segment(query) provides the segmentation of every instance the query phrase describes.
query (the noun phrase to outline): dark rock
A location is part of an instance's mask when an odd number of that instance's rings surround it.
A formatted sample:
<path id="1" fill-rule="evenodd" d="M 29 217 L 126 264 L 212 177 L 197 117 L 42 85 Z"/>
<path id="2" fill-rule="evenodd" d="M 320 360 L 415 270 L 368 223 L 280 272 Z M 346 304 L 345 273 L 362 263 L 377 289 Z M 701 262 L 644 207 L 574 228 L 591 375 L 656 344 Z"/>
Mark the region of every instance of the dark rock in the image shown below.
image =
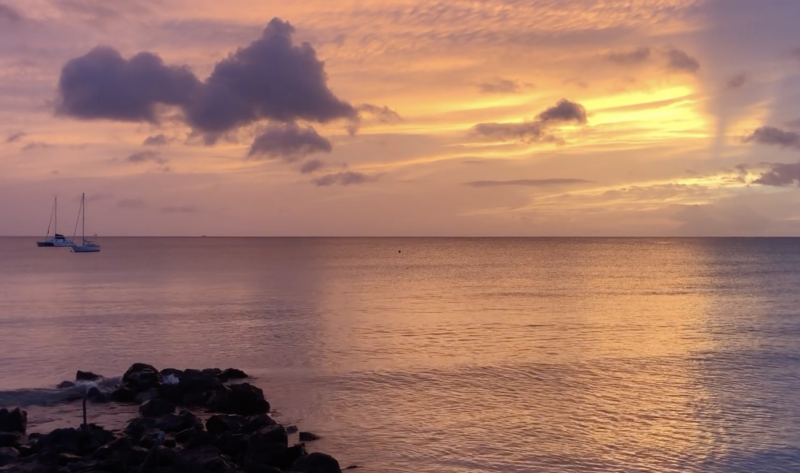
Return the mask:
<path id="1" fill-rule="evenodd" d="M 136 401 L 136 397 L 137 391 L 130 386 L 124 384 L 118 388 L 111 393 L 111 400 L 122 403 L 132 403 Z"/>
<path id="2" fill-rule="evenodd" d="M 176 406 L 171 402 L 159 399 L 151 399 L 142 404 L 139 409 L 139 413 L 144 417 L 160 417 L 174 413 Z"/>
<path id="3" fill-rule="evenodd" d="M 135 418 L 129 422 L 123 433 L 138 443 L 139 441 L 147 430 L 156 428 L 157 419 L 152 418 Z"/>
<path id="4" fill-rule="evenodd" d="M 16 447 L 19 453 L 20 458 L 28 457 L 36 454 L 36 450 L 33 445 L 29 445 L 25 444 L 27 445 L 21 445 L 18 447 Z"/>
<path id="5" fill-rule="evenodd" d="M 162 383 L 164 383 L 165 379 L 169 376 L 173 376 L 177 378 L 179 380 L 183 375 L 183 371 L 181 370 L 171 368 L 168 368 L 161 370 L 160 373 Z"/>
<path id="6" fill-rule="evenodd" d="M 303 473 L 341 473 L 341 469 L 337 460 L 329 455 L 317 452 L 315 452 L 298 459 L 291 467 L 292 471 Z"/>
<path id="7" fill-rule="evenodd" d="M 306 432 L 300 431 L 299 434 L 299 440 L 303 442 L 308 441 L 312 441 L 319 440 L 321 437 L 318 435 L 310 432 Z"/>
<path id="8" fill-rule="evenodd" d="M 68 453 L 62 453 L 58 455 L 57 462 L 59 465 L 64 466 L 74 463 L 80 462 L 83 459 L 80 456 Z"/>
<path id="9" fill-rule="evenodd" d="M 173 438 L 165 438 L 163 442 L 164 447 L 171 448 L 175 448 L 177 444 L 176 445 L 176 440 Z"/>
<path id="10" fill-rule="evenodd" d="M 282 470 L 278 468 L 266 465 L 258 464 L 253 464 L 245 466 L 245 473 L 281 473 Z"/>
<path id="11" fill-rule="evenodd" d="M 211 393 L 209 392 L 188 392 L 182 394 L 182 400 L 180 404 L 186 406 L 194 407 L 205 406 Z"/>
<path id="12" fill-rule="evenodd" d="M 257 439 L 262 443 L 277 443 L 281 444 L 285 447 L 288 447 L 288 436 L 283 426 L 279 425 L 270 426 L 264 427 L 252 435 L 252 438 Z"/>
<path id="13" fill-rule="evenodd" d="M 207 420 L 205 426 L 207 431 L 213 435 L 218 435 L 224 432 L 239 432 L 244 424 L 246 423 L 246 419 L 240 416 L 232 415 L 214 415 Z"/>
<path id="14" fill-rule="evenodd" d="M 214 376 L 214 377 L 218 377 L 222 374 L 222 370 L 218 368 L 212 368 L 208 369 L 204 369 L 200 371 L 205 375 Z"/>
<path id="15" fill-rule="evenodd" d="M 246 373 L 241 370 L 232 368 L 228 368 L 221 372 L 218 377 L 221 381 L 225 382 L 236 379 L 244 379 L 250 377 Z"/>
<path id="16" fill-rule="evenodd" d="M 95 381 L 99 379 L 103 379 L 103 376 L 99 375 L 89 372 L 77 371 L 75 381 Z"/>
<path id="17" fill-rule="evenodd" d="M 150 365 L 140 363 L 136 363 L 127 370 L 122 379 L 122 384 L 128 386 L 138 393 L 158 386 L 160 382 L 160 375 L 157 369 Z"/>
<path id="18" fill-rule="evenodd" d="M 294 426 L 295 425 L 285 426 L 287 433 L 289 433 L 290 434 L 298 432 L 298 427 Z"/>
<path id="19" fill-rule="evenodd" d="M 200 429 L 194 429 L 192 435 L 184 445 L 187 450 L 196 449 L 211 445 L 215 442 L 214 436 L 204 430 Z"/>
<path id="20" fill-rule="evenodd" d="M 245 416 L 265 413 L 269 412 L 270 406 L 268 402 L 264 399 L 263 391 L 259 388 L 253 386 L 248 383 L 242 383 L 225 387 L 221 390 L 213 392 L 206 405 L 210 411 L 214 412 L 243 415 Z"/>
<path id="21" fill-rule="evenodd" d="M 24 434 L 26 432 L 27 424 L 27 412 L 17 408 L 12 411 L 4 408 L 0 410 L 0 432 L 19 432 Z"/>
<path id="22" fill-rule="evenodd" d="M 252 416 L 247 418 L 247 421 L 243 427 L 242 425 L 241 431 L 244 433 L 251 433 L 255 432 L 264 427 L 276 425 L 278 423 L 267 414 L 259 414 L 261 415 Z M 287 433 L 293 433 L 287 428 Z"/>
<path id="23" fill-rule="evenodd" d="M 35 448 L 40 451 L 40 457 L 42 451 L 49 450 L 56 454 L 67 453 L 81 456 L 92 453 L 101 447 L 111 442 L 116 438 L 113 433 L 93 424 L 91 424 L 80 429 L 68 428 L 56 429 L 38 440 Z"/>
<path id="24" fill-rule="evenodd" d="M 177 457 L 177 461 L 176 466 L 184 471 L 193 472 L 224 473 L 236 471 L 236 467 L 231 461 L 220 456 L 220 451 L 212 445 L 205 445 L 201 447 L 190 451 L 185 451 Z"/>
<path id="25" fill-rule="evenodd" d="M 298 459 L 308 455 L 308 453 L 305 448 L 305 444 L 300 443 L 286 449 L 282 456 L 278 465 L 277 466 L 283 470 L 289 470 Z"/>
<path id="26" fill-rule="evenodd" d="M 177 404 L 183 404 L 184 391 L 179 384 L 168 384 L 162 383 L 158 389 L 159 397 L 161 398 Z"/>
<path id="27" fill-rule="evenodd" d="M 197 425 L 201 425 L 201 421 L 192 413 L 186 410 L 182 410 L 178 415 L 173 414 L 169 414 L 159 419 L 156 425 L 157 428 L 167 433 L 178 432 L 188 429 Z"/>
<path id="28" fill-rule="evenodd" d="M 135 401 L 140 404 L 150 400 L 160 398 L 160 388 L 152 388 L 147 390 L 143 391 L 137 393 L 135 397 Z"/>
<path id="29" fill-rule="evenodd" d="M 203 430 L 202 427 L 198 426 L 191 428 L 175 433 L 175 440 L 180 443 L 186 443 L 194 436 L 196 432 Z"/>
<path id="30" fill-rule="evenodd" d="M 0 447 L 11 447 L 15 448 L 19 446 L 24 438 L 24 434 L 17 432 L 0 432 Z"/>
<path id="31" fill-rule="evenodd" d="M 237 463 L 241 463 L 247 450 L 249 440 L 249 436 L 242 434 L 227 432 L 225 432 L 218 436 L 214 443 L 215 446 L 220 449 L 221 452 L 230 457 Z"/>
<path id="32" fill-rule="evenodd" d="M 17 460 L 19 456 L 19 452 L 15 448 L 9 447 L 0 447 L 0 467 L 5 466 Z"/>
<path id="33" fill-rule="evenodd" d="M 213 373 L 189 369 L 185 370 L 180 378 L 179 386 L 183 389 L 184 393 L 204 393 L 223 389 L 224 385 L 222 383 Z"/>
<path id="34" fill-rule="evenodd" d="M 100 448 L 93 453 L 91 459 L 99 461 L 98 469 L 111 472 L 127 472 L 131 468 L 142 464 L 148 454 L 147 450 L 134 445 L 128 437 L 122 437 Z"/>
<path id="35" fill-rule="evenodd" d="M 57 385 L 57 389 L 66 389 L 70 388 L 75 387 L 75 383 L 74 383 L 70 381 L 63 381 Z"/>
<path id="36" fill-rule="evenodd" d="M 351 465 L 347 467 L 342 470 L 349 470 L 361 468 L 357 465 Z"/>

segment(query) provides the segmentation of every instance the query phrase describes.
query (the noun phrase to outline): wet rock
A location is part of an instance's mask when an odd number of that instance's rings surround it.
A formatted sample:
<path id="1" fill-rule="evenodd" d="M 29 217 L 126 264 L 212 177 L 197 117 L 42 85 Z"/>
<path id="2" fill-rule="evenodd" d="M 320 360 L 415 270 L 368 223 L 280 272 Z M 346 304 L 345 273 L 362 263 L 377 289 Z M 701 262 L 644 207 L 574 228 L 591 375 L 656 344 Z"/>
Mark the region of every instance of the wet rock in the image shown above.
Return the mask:
<path id="1" fill-rule="evenodd" d="M 176 442 L 174 438 L 165 438 L 163 442 L 164 447 L 169 448 L 174 448 L 177 446 Z"/>
<path id="2" fill-rule="evenodd" d="M 27 412 L 17 408 L 12 411 L 4 408 L 0 410 L 0 432 L 19 432 L 24 434 L 26 432 L 27 424 Z"/>
<path id="3" fill-rule="evenodd" d="M 19 456 L 19 452 L 15 448 L 9 447 L 0 447 L 0 467 L 5 466 L 15 461 Z"/>
<path id="4" fill-rule="evenodd" d="M 58 455 L 56 460 L 59 465 L 64 466 L 82 461 L 82 457 L 80 456 L 68 453 L 62 453 Z"/>
<path id="5" fill-rule="evenodd" d="M 329 455 L 323 453 L 315 452 L 302 457 L 295 461 L 291 468 L 293 471 L 301 473 L 341 473 L 341 469 L 337 460 Z"/>
<path id="6" fill-rule="evenodd" d="M 145 417 L 147 418 L 136 418 L 130 421 L 124 431 L 124 434 L 137 442 L 141 439 L 145 432 L 156 427 L 157 420 L 154 418 Z"/>
<path id="7" fill-rule="evenodd" d="M 214 444 L 221 452 L 230 457 L 237 463 L 241 463 L 245 454 L 246 453 L 249 441 L 249 436 L 242 434 L 228 432 L 224 432 L 216 438 Z"/>
<path id="8" fill-rule="evenodd" d="M 228 368 L 221 372 L 218 377 L 221 381 L 226 382 L 232 380 L 240 379 L 244 379 L 250 377 L 246 373 L 241 370 L 232 368 Z"/>
<path id="9" fill-rule="evenodd" d="M 191 428 L 180 431 L 175 434 L 175 441 L 184 444 L 188 442 L 197 432 L 203 430 L 202 427 L 197 426 L 192 428 Z"/>
<path id="10" fill-rule="evenodd" d="M 259 388 L 253 386 L 248 383 L 242 383 L 224 387 L 224 389 L 213 392 L 206 405 L 210 411 L 215 412 L 241 415 L 245 416 L 257 414 L 269 413 L 270 405 L 264 398 L 263 391 Z"/>
<path id="11" fill-rule="evenodd" d="M 287 433 L 289 433 L 290 434 L 298 432 L 298 427 L 294 426 L 295 425 L 285 426 Z"/>
<path id="12" fill-rule="evenodd" d="M 184 391 L 179 384 L 172 384 L 162 383 L 158 389 L 159 397 L 168 401 L 178 404 L 184 404 Z"/>
<path id="13" fill-rule="evenodd" d="M 342 470 L 349 470 L 361 468 L 357 465 L 351 465 L 347 467 Z"/>
<path id="14" fill-rule="evenodd" d="M 200 371 L 205 375 L 213 376 L 219 378 L 222 373 L 222 370 L 218 368 L 211 368 L 207 369 L 204 369 Z"/>
<path id="15" fill-rule="evenodd" d="M 266 414 L 258 414 L 260 415 L 251 416 L 247 418 L 247 422 L 242 426 L 241 431 L 244 433 L 253 433 L 259 430 L 264 427 L 277 425 L 277 422 L 268 415 Z M 287 428 L 287 433 L 293 433 Z"/>
<path id="16" fill-rule="evenodd" d="M 104 445 L 110 443 L 116 438 L 113 433 L 93 424 L 92 424 L 80 429 L 68 428 L 56 429 L 38 440 L 35 447 L 40 453 L 44 451 L 51 451 L 56 454 L 67 453 L 81 456 L 92 453 Z"/>
<path id="17" fill-rule="evenodd" d="M 220 390 L 224 388 L 223 384 L 212 372 L 188 369 L 183 372 L 179 384 L 184 393 L 207 393 L 207 392 Z"/>
<path id="18" fill-rule="evenodd" d="M 231 472 L 236 471 L 236 466 L 229 460 L 221 456 L 219 450 L 212 445 L 206 445 L 194 450 L 184 452 L 178 456 L 176 465 L 184 471 L 218 473 Z"/>
<path id="19" fill-rule="evenodd" d="M 141 363 L 135 363 L 127 370 L 122 379 L 122 384 L 128 386 L 137 393 L 143 391 L 153 388 L 156 388 L 160 382 L 160 376 L 159 371 L 155 368 L 153 366 Z"/>
<path id="20" fill-rule="evenodd" d="M 237 432 L 241 430 L 242 426 L 246 423 L 246 419 L 240 416 L 234 415 L 214 415 L 207 420 L 205 426 L 207 431 L 213 435 L 218 435 L 224 432 Z"/>
<path id="21" fill-rule="evenodd" d="M 103 378 L 103 376 L 90 372 L 85 372 L 78 370 L 75 378 L 76 382 L 81 381 L 95 381 Z"/>
<path id="22" fill-rule="evenodd" d="M 213 445 L 216 439 L 215 440 L 214 436 L 204 430 L 200 429 L 194 429 L 192 435 L 184 445 L 187 450 L 198 449 L 209 445 Z"/>
<path id="23" fill-rule="evenodd" d="M 179 432 L 193 427 L 197 425 L 201 425 L 201 421 L 192 413 L 186 410 L 182 410 L 178 415 L 172 414 L 167 415 L 158 420 L 155 427 L 167 433 Z"/>
<path id="24" fill-rule="evenodd" d="M 95 403 L 106 403 L 111 401 L 110 396 L 107 394 L 101 391 L 96 387 L 92 387 L 87 391 L 86 395 L 87 399 Z"/>
<path id="25" fill-rule="evenodd" d="M 0 447 L 11 447 L 15 448 L 19 446 L 22 442 L 24 438 L 23 434 L 19 432 L 0 432 Z"/>
<path id="26" fill-rule="evenodd" d="M 140 404 L 153 399 L 157 399 L 161 397 L 159 388 L 152 388 L 147 390 L 143 391 L 137 393 L 135 397 L 135 402 L 140 403 Z"/>
<path id="27" fill-rule="evenodd" d="M 282 425 L 275 425 L 262 428 L 252 435 L 252 438 L 257 440 L 262 443 L 278 443 L 288 448 L 288 436 Z"/>
<path id="28" fill-rule="evenodd" d="M 75 383 L 74 383 L 70 381 L 63 381 L 57 385 L 57 389 L 66 389 L 75 387 Z"/>
<path id="29" fill-rule="evenodd" d="M 122 403 L 132 403 L 136 401 L 136 396 L 137 392 L 131 387 L 126 385 L 122 385 L 111 393 L 111 400 Z"/>
<path id="30" fill-rule="evenodd" d="M 151 399 L 142 404 L 139 409 L 140 415 L 144 417 L 161 417 L 175 412 L 176 405 L 168 401 L 157 399 Z"/>
<path id="31" fill-rule="evenodd" d="M 318 440 L 321 438 L 319 435 L 309 432 L 300 431 L 299 434 L 299 439 L 301 442 Z"/>
<path id="32" fill-rule="evenodd" d="M 167 368 L 160 371 L 160 374 L 162 383 L 166 382 L 165 379 L 169 377 L 173 377 L 179 380 L 183 375 L 183 370 L 180 370 L 171 368 Z"/>

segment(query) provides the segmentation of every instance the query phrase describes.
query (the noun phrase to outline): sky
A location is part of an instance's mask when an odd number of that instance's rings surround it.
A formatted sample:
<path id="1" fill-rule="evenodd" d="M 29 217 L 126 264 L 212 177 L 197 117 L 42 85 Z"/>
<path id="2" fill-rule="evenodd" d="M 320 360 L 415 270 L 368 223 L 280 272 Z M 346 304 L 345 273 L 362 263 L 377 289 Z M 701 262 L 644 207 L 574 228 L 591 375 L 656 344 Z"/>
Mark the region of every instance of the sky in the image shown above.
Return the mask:
<path id="1" fill-rule="evenodd" d="M 86 193 L 86 232 L 103 236 L 711 236 L 800 236 L 800 37 L 797 33 L 798 0 L 343 0 L 339 1 L 201 0 L 0 0 L 0 235 L 44 235 L 55 196 L 59 199 L 59 232 L 72 234 L 81 193 Z"/>

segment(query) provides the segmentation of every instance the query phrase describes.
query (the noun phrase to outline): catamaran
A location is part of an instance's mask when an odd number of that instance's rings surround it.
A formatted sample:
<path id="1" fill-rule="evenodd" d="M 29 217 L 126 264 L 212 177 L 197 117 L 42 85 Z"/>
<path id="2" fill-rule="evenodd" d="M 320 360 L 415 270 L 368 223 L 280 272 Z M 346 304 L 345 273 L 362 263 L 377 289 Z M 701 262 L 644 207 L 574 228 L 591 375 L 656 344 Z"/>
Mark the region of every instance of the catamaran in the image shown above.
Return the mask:
<path id="1" fill-rule="evenodd" d="M 81 224 L 82 230 L 81 245 L 73 244 L 72 247 L 72 252 L 75 253 L 100 252 L 100 245 L 85 239 L 85 194 L 82 194 L 78 217 L 78 221 L 76 221 L 75 234 L 77 233 L 77 228 L 79 221 Z"/>
<path id="2" fill-rule="evenodd" d="M 57 197 L 55 197 L 50 219 L 48 226 L 46 237 L 43 241 L 36 241 L 38 247 L 70 247 L 74 245 L 74 242 L 63 235 L 57 233 Z M 54 232 L 54 237 L 50 238 L 50 234 L 51 224 Z"/>

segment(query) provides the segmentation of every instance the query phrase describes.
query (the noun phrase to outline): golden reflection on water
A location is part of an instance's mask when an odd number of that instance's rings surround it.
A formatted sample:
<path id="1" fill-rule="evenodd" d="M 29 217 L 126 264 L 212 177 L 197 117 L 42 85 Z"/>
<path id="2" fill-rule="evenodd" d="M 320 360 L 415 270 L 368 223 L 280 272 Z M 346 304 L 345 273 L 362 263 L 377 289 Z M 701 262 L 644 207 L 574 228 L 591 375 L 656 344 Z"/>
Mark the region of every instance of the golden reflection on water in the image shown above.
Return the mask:
<path id="1" fill-rule="evenodd" d="M 796 328 L 792 314 L 799 301 L 792 290 L 800 281 L 800 245 L 731 240 L 594 239 L 474 240 L 444 239 L 179 240 L 112 240 L 97 259 L 39 259 L 54 270 L 20 270 L 21 276 L 0 286 L 0 342 L 10 348 L 3 357 L 4 388 L 30 386 L 37 378 L 54 384 L 80 368 L 118 375 L 132 360 L 179 367 L 234 366 L 253 372 L 284 420 L 323 434 L 319 449 L 336 453 L 346 462 L 363 464 L 365 471 L 400 472 L 413 465 L 418 472 L 518 471 L 752 471 L 726 463 L 737 455 L 757 459 L 784 445 L 800 445 L 800 415 L 787 400 L 798 386 Z"/>

